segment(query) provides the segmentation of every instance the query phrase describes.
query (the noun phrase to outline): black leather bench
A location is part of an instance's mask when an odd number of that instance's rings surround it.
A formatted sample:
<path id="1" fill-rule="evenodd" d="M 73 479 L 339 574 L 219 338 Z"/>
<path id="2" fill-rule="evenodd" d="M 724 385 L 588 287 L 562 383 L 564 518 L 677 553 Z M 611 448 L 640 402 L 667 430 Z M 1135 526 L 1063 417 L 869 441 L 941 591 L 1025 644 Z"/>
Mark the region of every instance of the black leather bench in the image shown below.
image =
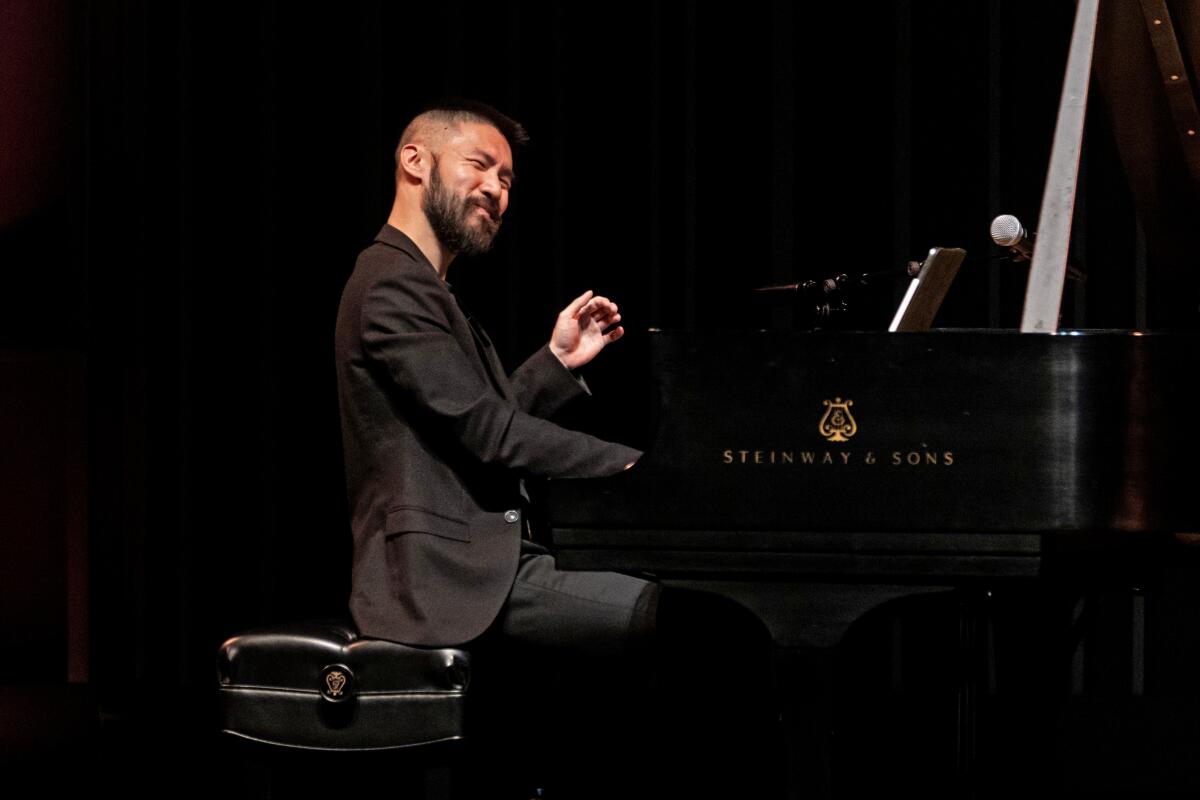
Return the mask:
<path id="1" fill-rule="evenodd" d="M 221 645 L 218 660 L 221 729 L 229 735 L 281 747 L 352 751 L 406 748 L 463 738 L 464 703 L 470 678 L 470 658 L 466 651 L 451 648 L 425 649 L 362 637 L 346 622 L 304 622 L 265 628 L 236 635 Z"/>
<path id="2" fill-rule="evenodd" d="M 242 766 L 230 772 L 241 796 L 278 798 L 335 795 L 344 792 L 346 775 L 353 774 L 356 789 L 412 798 L 457 798 L 463 796 L 461 773 L 465 705 L 471 674 L 469 653 L 455 648 L 419 648 L 359 636 L 352 625 L 343 621 L 320 621 L 280 625 L 241 633 L 225 641 L 218 653 L 218 705 L 221 729 Z"/>

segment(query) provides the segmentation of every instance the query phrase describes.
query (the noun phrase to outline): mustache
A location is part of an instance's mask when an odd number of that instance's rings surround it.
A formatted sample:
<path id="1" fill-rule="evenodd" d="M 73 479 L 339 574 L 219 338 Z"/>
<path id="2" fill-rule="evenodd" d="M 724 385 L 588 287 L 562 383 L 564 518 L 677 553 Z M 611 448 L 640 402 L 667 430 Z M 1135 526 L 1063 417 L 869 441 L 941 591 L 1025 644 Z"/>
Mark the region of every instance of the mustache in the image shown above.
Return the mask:
<path id="1" fill-rule="evenodd" d="M 472 206 L 477 206 L 487 211 L 491 217 L 493 222 L 497 223 L 501 222 L 498 202 L 490 201 L 483 198 L 469 198 L 467 202 L 468 209 Z"/>

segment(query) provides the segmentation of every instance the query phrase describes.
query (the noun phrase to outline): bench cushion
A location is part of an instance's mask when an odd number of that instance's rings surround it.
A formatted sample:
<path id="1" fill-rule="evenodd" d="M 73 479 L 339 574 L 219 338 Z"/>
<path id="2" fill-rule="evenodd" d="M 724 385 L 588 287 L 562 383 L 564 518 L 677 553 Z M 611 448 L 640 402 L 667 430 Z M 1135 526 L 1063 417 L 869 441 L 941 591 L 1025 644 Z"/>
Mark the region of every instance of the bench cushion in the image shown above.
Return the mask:
<path id="1" fill-rule="evenodd" d="M 219 703 L 223 731 L 234 736 L 285 747 L 337 750 L 376 750 L 409 747 L 463 737 L 463 707 L 470 674 L 469 656 L 465 651 L 451 648 L 418 648 L 382 640 L 359 637 L 352 624 L 342 621 L 292 623 L 248 632 L 230 638 L 222 646 L 218 655 Z"/>

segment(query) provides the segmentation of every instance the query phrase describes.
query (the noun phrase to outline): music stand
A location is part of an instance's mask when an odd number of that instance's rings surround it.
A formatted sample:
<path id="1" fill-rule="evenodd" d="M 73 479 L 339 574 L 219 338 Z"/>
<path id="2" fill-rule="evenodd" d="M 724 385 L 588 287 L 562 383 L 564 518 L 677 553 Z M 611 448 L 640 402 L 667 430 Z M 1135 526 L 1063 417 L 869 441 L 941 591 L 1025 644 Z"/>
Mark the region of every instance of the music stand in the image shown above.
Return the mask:
<path id="1" fill-rule="evenodd" d="M 967 252 L 959 248 L 946 248 L 936 247 L 931 249 L 918 275 L 912 281 L 888 329 L 890 332 L 901 331 L 925 331 L 931 328 L 933 319 L 940 307 L 948 290 Z"/>

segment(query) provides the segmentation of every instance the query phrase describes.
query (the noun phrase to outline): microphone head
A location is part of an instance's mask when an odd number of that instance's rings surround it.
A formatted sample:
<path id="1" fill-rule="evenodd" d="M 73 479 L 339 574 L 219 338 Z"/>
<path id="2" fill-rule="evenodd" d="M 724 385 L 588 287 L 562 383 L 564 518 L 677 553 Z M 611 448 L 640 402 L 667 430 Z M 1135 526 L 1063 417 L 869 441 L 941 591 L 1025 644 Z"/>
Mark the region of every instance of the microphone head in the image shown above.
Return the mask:
<path id="1" fill-rule="evenodd" d="M 1011 215 L 1002 215 L 995 218 L 991 224 L 990 233 L 991 237 L 996 244 L 1005 247 L 1013 247 L 1026 238 L 1026 231 L 1016 217 Z"/>

